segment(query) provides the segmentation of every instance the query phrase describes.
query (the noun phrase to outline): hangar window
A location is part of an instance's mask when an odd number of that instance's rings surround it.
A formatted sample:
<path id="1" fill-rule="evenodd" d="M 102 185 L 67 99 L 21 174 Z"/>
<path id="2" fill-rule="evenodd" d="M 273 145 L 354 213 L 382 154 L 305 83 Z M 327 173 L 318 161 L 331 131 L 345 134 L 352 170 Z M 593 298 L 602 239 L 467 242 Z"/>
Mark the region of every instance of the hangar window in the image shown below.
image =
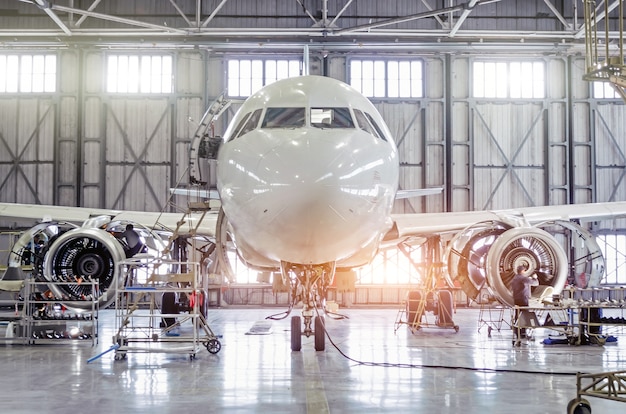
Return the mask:
<path id="1" fill-rule="evenodd" d="M 613 87 L 610 82 L 592 82 L 592 88 L 593 98 L 600 99 L 621 99 L 621 98 Z"/>
<path id="2" fill-rule="evenodd" d="M 543 61 L 475 61 L 473 64 L 473 96 L 476 98 L 518 98 L 522 99 L 545 98 L 545 66 Z"/>
<path id="3" fill-rule="evenodd" d="M 613 233 L 611 234 L 601 234 L 596 236 L 596 241 L 604 257 L 606 268 L 605 277 L 601 282 L 602 284 L 611 285 L 622 285 L 626 284 L 626 274 L 624 270 L 626 266 L 626 238 L 626 234 Z"/>
<path id="4" fill-rule="evenodd" d="M 350 84 L 365 96 L 379 98 L 419 98 L 423 97 L 423 62 L 420 60 L 370 60 L 352 59 L 350 62 Z"/>
<path id="5" fill-rule="evenodd" d="M 56 77 L 57 68 L 56 55 L 50 55 L 38 54 L 34 55 L 24 54 L 0 54 L 0 93 L 51 93 L 56 92 L 57 75 Z"/>
<path id="6" fill-rule="evenodd" d="M 110 93 L 153 93 L 160 94 L 173 92 L 173 63 L 172 56 L 166 55 L 109 55 L 107 61 L 107 81 L 106 90 Z"/>
<path id="7" fill-rule="evenodd" d="M 229 59 L 227 62 L 227 80 L 228 96 L 233 97 L 247 97 L 253 94 L 263 87 L 278 80 L 301 75 L 301 60 L 279 59 Z"/>

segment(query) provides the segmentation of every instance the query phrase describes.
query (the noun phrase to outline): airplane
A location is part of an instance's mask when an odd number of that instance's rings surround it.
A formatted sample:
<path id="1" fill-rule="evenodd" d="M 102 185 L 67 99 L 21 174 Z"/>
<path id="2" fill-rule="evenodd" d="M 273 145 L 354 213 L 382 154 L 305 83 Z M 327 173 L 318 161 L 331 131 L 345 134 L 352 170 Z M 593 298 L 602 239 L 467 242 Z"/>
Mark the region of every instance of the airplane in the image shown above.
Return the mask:
<path id="1" fill-rule="evenodd" d="M 85 274 L 99 280 L 101 309 L 111 303 L 113 297 L 108 291 L 121 282 L 116 264 L 125 257 L 120 242 L 107 231 L 112 226 L 131 221 L 158 245 L 158 232 L 176 229 L 177 234 L 213 237 L 218 247 L 233 241 L 238 256 L 249 268 L 278 273 L 290 292 L 289 312 L 301 303 L 301 315 L 291 317 L 291 350 L 300 351 L 302 336 L 314 336 L 315 350 L 324 350 L 324 322 L 318 311 L 337 272 L 354 269 L 369 264 L 382 246 L 440 234 L 453 234 L 441 259 L 446 267 L 444 275 L 449 286 L 456 282 L 473 298 L 486 286 L 502 304 L 514 305 L 509 284 L 515 269 L 520 263 L 537 275 L 540 283 L 537 295 L 557 294 L 564 288 L 571 267 L 558 236 L 544 230 L 545 226 L 560 226 L 588 236 L 584 239 L 591 244 L 592 238 L 580 223 L 591 220 L 613 219 L 626 216 L 626 202 L 596 203 L 486 211 L 392 214 L 394 200 L 400 197 L 438 193 L 437 188 L 405 192 L 399 191 L 399 160 L 394 138 L 381 115 L 367 98 L 347 84 L 329 77 L 307 75 L 277 81 L 262 88 L 243 103 L 228 126 L 217 155 L 217 185 L 221 206 L 217 214 L 188 214 L 183 221 L 179 214 L 0 203 L 0 217 L 47 220 L 25 233 L 16 244 L 5 277 L 16 278 L 22 253 L 37 232 L 47 231 L 51 242 L 42 265 L 46 279 L 51 281 Z M 600 261 L 592 261 L 587 277 L 589 285 L 598 284 L 604 268 Z M 55 233 L 59 223 L 81 223 L 62 233 Z"/>

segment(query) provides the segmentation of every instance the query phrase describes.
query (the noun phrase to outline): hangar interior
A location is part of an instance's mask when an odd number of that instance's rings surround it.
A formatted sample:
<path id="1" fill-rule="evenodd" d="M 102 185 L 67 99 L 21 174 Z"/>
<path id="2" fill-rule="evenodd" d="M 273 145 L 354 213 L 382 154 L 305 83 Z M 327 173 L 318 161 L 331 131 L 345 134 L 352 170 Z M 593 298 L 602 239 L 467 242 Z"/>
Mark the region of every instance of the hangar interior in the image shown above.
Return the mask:
<path id="1" fill-rule="evenodd" d="M 326 76 L 346 82 L 370 99 L 386 122 L 397 144 L 400 167 L 400 189 L 441 188 L 440 194 L 396 200 L 392 213 L 403 214 L 497 210 L 554 205 L 626 201 L 626 123 L 622 1 L 403 0 L 383 2 L 372 0 L 271 0 L 252 2 L 229 0 L 108 0 L 10 0 L 0 7 L 0 202 L 185 214 L 196 199 L 171 193 L 171 189 L 214 189 L 210 177 L 215 160 L 206 155 L 209 138 L 221 138 L 243 102 L 261 87 L 280 79 L 307 74 Z M 480 255 L 478 242 L 503 232 L 499 221 L 470 227 L 461 237 L 422 238 L 381 250 L 369 265 L 343 271 L 327 297 L 340 308 L 383 308 L 402 309 L 408 291 L 424 285 L 436 262 L 441 283 L 450 282 L 455 307 L 479 307 L 493 302 L 493 292 L 482 276 L 472 277 L 472 265 L 448 255 L 451 248 Z M 615 290 L 626 284 L 626 220 L 621 218 L 573 223 L 556 218 L 541 225 L 565 251 L 567 262 L 547 258 L 552 268 L 566 268 L 568 286 Z M 197 260 L 210 278 L 207 302 L 227 320 L 226 308 L 285 307 L 289 302 L 288 293 L 276 288 L 276 273 L 245 267 L 230 242 L 223 242 L 220 260 L 207 257 L 214 239 L 177 243 L 177 257 Z M 5 265 L 18 238 L 36 222 L 3 217 L 0 211 L 0 258 Z M 539 242 L 531 249 L 537 257 L 550 256 L 550 248 Z M 609 367 L 619 363 L 619 348 L 611 355 Z M 214 103 L 219 113 L 208 111 Z"/>
<path id="2" fill-rule="evenodd" d="M 379 109 L 396 140 L 400 159 L 400 189 L 441 187 L 442 194 L 397 200 L 393 213 L 487 210 L 532 206 L 624 200 L 623 103 L 618 90 L 602 74 L 589 77 L 590 62 L 615 62 L 621 55 L 620 2 L 599 3 L 595 29 L 585 33 L 585 2 L 532 1 L 521 4 L 509 1 L 457 3 L 392 2 L 387 6 L 373 2 L 264 2 L 271 14 L 259 13 L 258 7 L 231 2 L 66 2 L 13 2 L 3 5 L 1 38 L 3 79 L 0 89 L 2 143 L 0 201 L 143 211 L 176 211 L 189 203 L 185 196 L 170 197 L 170 188 L 188 186 L 191 168 L 197 167 L 191 152 L 206 109 L 222 95 L 229 105 L 204 133 L 220 137 L 239 106 L 252 91 L 274 79 L 308 73 L 341 79 L 363 91 Z M 424 256 L 414 247 L 402 252 L 395 249 L 382 251 L 373 264 L 357 271 L 354 291 L 337 293 L 340 302 L 359 304 L 393 304 L 402 302 L 406 288 L 424 278 L 424 270 L 412 265 Z M 622 284 L 624 221 L 614 220 L 588 223 L 606 262 L 602 284 Z M 233 298 L 238 304 L 280 304 L 283 300 L 258 283 L 272 276 L 248 270 L 233 257 Z M 569 249 L 571 282 L 594 266 Z M 10 232 L 31 225 L 4 219 L 3 227 Z M 455 297 L 460 305 L 468 300 L 461 291 Z M 9 247 L 12 238 L 3 235 L 3 244 Z"/>

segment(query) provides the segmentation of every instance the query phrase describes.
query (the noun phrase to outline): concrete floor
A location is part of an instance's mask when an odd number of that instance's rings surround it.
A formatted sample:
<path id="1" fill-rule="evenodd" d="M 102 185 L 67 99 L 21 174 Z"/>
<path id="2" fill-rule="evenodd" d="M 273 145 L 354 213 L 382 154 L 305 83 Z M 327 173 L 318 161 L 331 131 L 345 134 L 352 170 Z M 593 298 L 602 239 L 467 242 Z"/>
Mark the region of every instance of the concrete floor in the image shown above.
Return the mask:
<path id="1" fill-rule="evenodd" d="M 209 310 L 209 326 L 220 339 L 223 348 L 215 355 L 203 348 L 192 361 L 187 353 L 129 353 L 124 360 L 116 360 L 112 351 L 88 363 L 89 359 L 109 349 L 115 332 L 114 311 L 101 311 L 98 344 L 92 347 L 88 341 L 59 340 L 59 344 L 0 345 L 0 413 L 7 413 L 204 413 L 490 413 L 566 413 L 567 404 L 576 394 L 576 371 L 594 373 L 626 369 L 626 339 L 616 330 L 617 342 L 604 345 L 545 345 L 541 342 L 552 331 L 534 330 L 535 340 L 526 342 L 519 347 L 512 346 L 512 332 L 504 322 L 500 331 L 498 314 L 486 320 L 494 328 L 489 338 L 488 326 L 479 323 L 479 309 L 457 309 L 454 319 L 460 330 L 426 327 L 413 334 L 405 324 L 393 332 L 398 309 L 339 309 L 350 318 L 342 320 L 325 319 L 332 344 L 327 339 L 325 352 L 315 352 L 313 337 L 302 339 L 302 352 L 290 351 L 290 318 L 272 322 L 271 333 L 264 335 L 246 335 L 254 323 L 283 309 L 222 309 Z M 624 412 L 625 403 L 589 398 L 594 413 Z"/>

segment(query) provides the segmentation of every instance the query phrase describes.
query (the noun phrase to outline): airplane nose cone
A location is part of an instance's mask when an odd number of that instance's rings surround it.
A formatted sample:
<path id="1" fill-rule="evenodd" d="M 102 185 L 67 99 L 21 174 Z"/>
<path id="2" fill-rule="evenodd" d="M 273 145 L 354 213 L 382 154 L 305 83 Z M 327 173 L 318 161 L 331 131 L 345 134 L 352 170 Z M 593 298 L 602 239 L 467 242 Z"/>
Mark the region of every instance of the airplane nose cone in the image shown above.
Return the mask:
<path id="1" fill-rule="evenodd" d="M 283 192 L 285 197 L 298 200 L 308 195 L 312 198 L 318 195 L 319 191 L 328 190 L 330 186 L 336 189 L 340 186 L 348 171 L 354 168 L 355 162 L 350 148 L 339 146 L 325 140 L 310 140 L 305 137 L 298 139 L 293 139 L 283 143 L 279 146 L 273 148 L 261 158 L 257 170 L 276 191 Z M 320 160 L 326 159 L 331 155 L 329 162 L 320 164 Z"/>
<path id="2" fill-rule="evenodd" d="M 323 263 L 354 254 L 354 246 L 367 246 L 386 225 L 386 219 L 397 183 L 397 173 L 390 158 L 395 155 L 382 140 L 377 141 L 358 131 L 315 131 L 304 129 L 300 131 L 284 130 L 274 131 L 270 134 L 263 131 L 248 140 L 245 150 L 242 142 L 232 153 L 222 153 L 221 184 L 222 206 L 236 228 L 239 239 L 256 248 L 258 254 L 276 260 L 283 260 L 298 263 Z"/>

